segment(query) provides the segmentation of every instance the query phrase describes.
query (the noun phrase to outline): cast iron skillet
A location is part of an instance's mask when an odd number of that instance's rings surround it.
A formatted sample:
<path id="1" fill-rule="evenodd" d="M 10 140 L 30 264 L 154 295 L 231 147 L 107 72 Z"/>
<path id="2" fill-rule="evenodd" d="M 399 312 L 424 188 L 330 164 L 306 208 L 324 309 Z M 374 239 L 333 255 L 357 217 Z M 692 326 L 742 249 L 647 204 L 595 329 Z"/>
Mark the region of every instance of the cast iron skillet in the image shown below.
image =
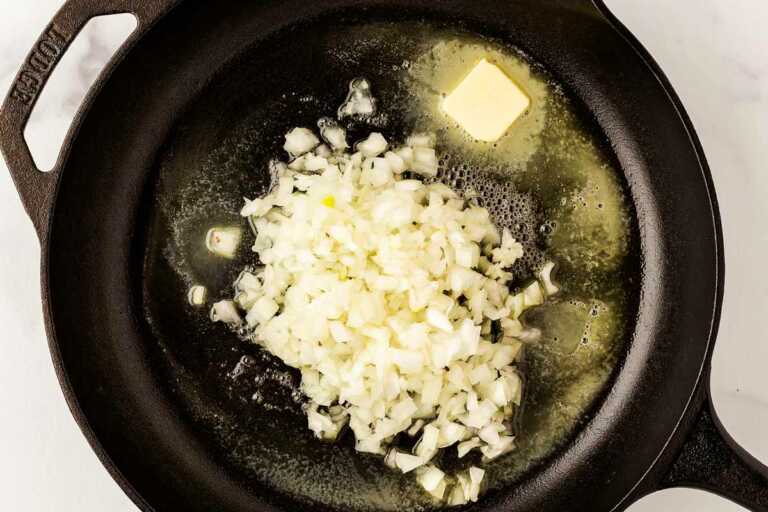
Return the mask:
<path id="1" fill-rule="evenodd" d="M 649 55 L 598 0 L 443 0 L 330 0 L 320 1 L 68 0 L 41 37 L 13 85 L 0 115 L 0 142 L 23 203 L 41 239 L 43 304 L 53 360 L 68 404 L 91 445 L 115 479 L 142 510 L 226 511 L 307 509 L 259 484 L 246 484 L 212 456 L 168 396 L 156 374 L 150 347 L 156 346 L 142 310 L 141 284 L 143 235 L 153 202 L 148 189 L 158 156 L 184 110 L 225 67 L 228 62 L 279 29 L 314 20 L 333 8 L 362 17 L 383 12 L 402 17 L 432 16 L 463 21 L 524 48 L 587 106 L 612 146 L 625 177 L 637 217 L 642 265 L 639 306 L 626 353 L 608 390 L 576 437 L 514 487 L 487 495 L 472 510 L 622 510 L 647 493 L 676 485 L 709 489 L 757 511 L 768 511 L 768 469 L 742 450 L 723 430 L 712 408 L 708 384 L 710 360 L 720 313 L 724 271 L 721 227 L 711 177 L 693 128 L 672 88 Z M 134 13 L 140 26 L 93 89 L 76 120 L 52 173 L 37 170 L 22 135 L 24 128 L 44 83 L 77 33 L 91 17 L 122 12 Z M 200 133 L 200 145 L 213 133 Z"/>

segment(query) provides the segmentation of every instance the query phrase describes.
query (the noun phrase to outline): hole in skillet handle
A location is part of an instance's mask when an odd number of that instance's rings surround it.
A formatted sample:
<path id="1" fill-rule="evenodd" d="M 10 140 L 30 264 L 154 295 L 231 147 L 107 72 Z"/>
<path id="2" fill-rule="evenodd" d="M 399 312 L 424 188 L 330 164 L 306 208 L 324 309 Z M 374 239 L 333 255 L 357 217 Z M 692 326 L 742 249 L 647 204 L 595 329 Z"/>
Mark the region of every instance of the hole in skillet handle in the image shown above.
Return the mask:
<path id="1" fill-rule="evenodd" d="M 37 168 L 44 172 L 48 172 L 54 168 L 67 133 L 73 122 L 78 109 L 85 99 L 88 92 L 114 55 L 137 27 L 137 20 L 132 14 L 124 13 L 92 18 L 75 38 L 52 74 L 33 109 L 24 133 L 25 139 Z M 41 47 L 49 49 L 49 42 Z"/>
<path id="2" fill-rule="evenodd" d="M 68 146 L 66 142 L 59 153 L 58 159 L 48 173 L 42 172 L 36 164 L 25 138 L 25 128 L 45 86 L 64 55 L 77 36 L 91 19 L 101 16 L 125 14 L 135 17 L 137 27 L 128 41 L 116 54 L 115 60 L 157 20 L 181 0 L 157 0 L 150 2 L 139 0 L 104 0 L 97 2 L 86 0 L 69 0 L 62 7 L 34 45 L 17 75 L 0 110 L 0 147 L 25 209 L 30 217 L 40 240 L 45 239 L 52 200 L 63 162 L 67 157 Z M 76 116 L 69 133 L 76 132 L 78 123 Z"/>

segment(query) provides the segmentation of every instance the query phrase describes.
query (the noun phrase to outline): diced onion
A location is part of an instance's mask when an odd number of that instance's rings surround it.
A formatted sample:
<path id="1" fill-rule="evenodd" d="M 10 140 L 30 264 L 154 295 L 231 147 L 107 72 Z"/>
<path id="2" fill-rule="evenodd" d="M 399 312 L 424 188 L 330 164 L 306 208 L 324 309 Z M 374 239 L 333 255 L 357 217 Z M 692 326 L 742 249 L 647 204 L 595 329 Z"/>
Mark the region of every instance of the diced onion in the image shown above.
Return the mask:
<path id="1" fill-rule="evenodd" d="M 368 138 L 358 143 L 356 149 L 362 153 L 366 157 L 377 157 L 386 151 L 388 144 L 386 140 L 381 133 L 373 132 L 368 137 Z"/>
<path id="2" fill-rule="evenodd" d="M 223 323 L 236 325 L 241 323 L 241 317 L 234 302 L 229 300 L 225 300 L 214 303 L 210 313 L 211 320 L 215 322 L 223 322 Z"/>
<path id="3" fill-rule="evenodd" d="M 295 128 L 285 135 L 285 143 L 283 147 L 293 158 L 298 157 L 310 151 L 320 144 L 320 140 L 315 135 L 312 131 L 306 128 Z"/>
<path id="4" fill-rule="evenodd" d="M 470 489 L 470 493 L 468 497 L 470 501 L 475 502 L 477 501 L 479 496 L 480 486 L 485 474 L 485 471 L 479 468 L 473 466 L 469 468 L 470 483 L 471 485 Z"/>
<path id="5" fill-rule="evenodd" d="M 214 227 L 207 232 L 206 239 L 206 247 L 212 253 L 229 259 L 233 258 L 241 240 L 241 229 L 237 227 Z"/>
<path id="6" fill-rule="evenodd" d="M 426 491 L 432 492 L 438 488 L 445 478 L 445 473 L 435 466 L 433 465 L 428 465 L 418 472 L 417 480 Z"/>
<path id="7" fill-rule="evenodd" d="M 413 161 L 409 168 L 415 173 L 427 176 L 436 176 L 438 169 L 438 161 L 435 150 L 431 148 L 421 147 L 413 148 Z"/>
<path id="8" fill-rule="evenodd" d="M 462 458 L 473 449 L 481 446 L 481 440 L 476 437 L 469 440 L 459 443 L 457 447 L 458 455 L 459 458 Z"/>
<path id="9" fill-rule="evenodd" d="M 437 500 L 444 500 L 445 492 L 447 488 L 447 484 L 444 478 L 433 490 L 428 492 L 431 496 Z"/>
<path id="10" fill-rule="evenodd" d="M 542 268 L 539 272 L 538 276 L 541 281 L 542 285 L 547 296 L 555 295 L 559 292 L 559 288 L 553 283 L 551 274 L 555 266 L 553 262 L 547 262 Z"/>
<path id="11" fill-rule="evenodd" d="M 335 121 L 329 118 L 323 118 L 318 121 L 321 136 L 325 142 L 329 144 L 334 151 L 344 150 L 348 148 L 346 137 L 346 130 L 338 125 Z"/>
<path id="12" fill-rule="evenodd" d="M 544 298 L 542 292 L 541 287 L 538 282 L 534 282 L 524 289 L 524 297 L 526 306 L 534 306 L 543 304 Z"/>
<path id="13" fill-rule="evenodd" d="M 436 454 L 438 445 L 438 439 L 441 431 L 434 425 L 431 424 L 424 427 L 422 437 L 416 447 L 415 450 L 416 455 L 427 460 L 429 460 Z"/>
<path id="14" fill-rule="evenodd" d="M 407 165 L 404 159 L 399 155 L 391 151 L 387 151 L 384 156 L 388 163 L 389 163 L 390 167 L 395 174 L 400 174 L 407 170 Z"/>
<path id="15" fill-rule="evenodd" d="M 395 455 L 395 462 L 397 466 L 403 473 L 407 473 L 419 467 L 424 465 L 426 461 L 420 457 L 401 452 Z"/>
<path id="16" fill-rule="evenodd" d="M 369 116 L 375 113 L 376 109 L 376 102 L 371 92 L 370 83 L 366 80 L 361 78 L 351 81 L 349 88 L 349 93 L 345 102 L 338 110 L 338 117 L 341 119 L 351 116 Z"/>
<path id="17" fill-rule="evenodd" d="M 200 306 L 204 304 L 207 294 L 207 287 L 200 285 L 195 285 L 189 288 L 188 295 L 188 301 L 190 305 L 196 306 Z"/>
<path id="18" fill-rule="evenodd" d="M 490 461 L 515 447 L 508 420 L 522 400 L 522 382 L 515 368 L 527 330 L 517 318 L 527 309 L 543 303 L 553 292 L 550 266 L 544 266 L 536 281 L 514 295 L 509 292 L 510 268 L 523 254 L 523 248 L 506 229 L 500 235 L 487 210 L 471 204 L 445 184 L 401 178 L 406 170 L 431 178 L 439 172 L 434 134 L 412 135 L 404 146 L 393 149 L 380 133 L 372 133 L 349 152 L 344 129 L 330 118 L 317 122 L 322 140 L 306 128 L 294 128 L 284 138 L 292 162 L 269 164 L 278 181 L 268 195 L 247 201 L 240 214 L 249 219 L 257 236 L 252 246 L 263 267 L 242 272 L 235 285 L 235 300 L 214 303 L 210 318 L 233 326 L 288 365 L 301 371 L 308 427 L 319 439 L 334 440 L 346 424 L 354 434 L 358 451 L 384 456 L 384 463 L 405 473 L 416 470 L 416 478 L 428 494 L 451 505 L 477 501 L 484 472 L 478 468 L 448 476 L 432 462 L 440 450 L 456 445 L 460 459 L 476 448 Z M 355 81 L 340 116 L 372 113 L 374 106 L 368 82 Z M 232 258 L 241 235 L 230 228 L 213 228 L 207 243 L 213 252 Z M 418 438 L 411 454 L 393 449 L 392 440 L 406 434 Z"/>

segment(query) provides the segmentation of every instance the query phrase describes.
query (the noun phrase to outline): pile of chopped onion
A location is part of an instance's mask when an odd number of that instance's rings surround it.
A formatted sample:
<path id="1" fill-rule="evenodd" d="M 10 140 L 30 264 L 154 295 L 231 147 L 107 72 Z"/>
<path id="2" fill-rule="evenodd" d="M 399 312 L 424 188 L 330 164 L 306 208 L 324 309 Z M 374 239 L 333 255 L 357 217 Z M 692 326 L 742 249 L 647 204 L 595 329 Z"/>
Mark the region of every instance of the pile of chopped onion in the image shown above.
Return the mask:
<path id="1" fill-rule="evenodd" d="M 484 471 L 476 467 L 448 476 L 432 462 L 439 450 L 454 449 L 460 458 L 477 449 L 487 462 L 515 448 L 510 420 L 521 401 L 521 378 L 514 366 L 528 333 L 517 318 L 528 308 L 544 303 L 546 294 L 558 291 L 550 280 L 551 266 L 544 267 L 537 280 L 516 294 L 510 293 L 508 269 L 524 252 L 506 229 L 500 234 L 485 209 L 467 201 L 443 184 L 402 178 L 407 170 L 410 176 L 435 176 L 438 169 L 434 135 L 414 135 L 402 146 L 393 148 L 381 134 L 373 133 L 349 151 L 344 130 L 326 118 L 319 123 L 320 138 L 308 128 L 296 128 L 286 135 L 285 148 L 291 159 L 289 163 L 273 162 L 279 181 L 268 196 L 247 201 L 242 213 L 253 225 L 257 236 L 253 248 L 263 265 L 258 272 L 244 271 L 236 283 L 236 298 L 214 304 L 212 319 L 251 329 L 252 339 L 286 364 L 302 371 L 302 390 L 310 400 L 306 410 L 308 425 L 318 438 L 333 440 L 347 424 L 355 435 L 357 451 L 384 455 L 386 464 L 405 473 L 413 471 L 422 487 L 438 500 L 454 505 L 477 500 Z M 411 454 L 391 447 L 396 436 L 403 434 L 419 438 Z"/>

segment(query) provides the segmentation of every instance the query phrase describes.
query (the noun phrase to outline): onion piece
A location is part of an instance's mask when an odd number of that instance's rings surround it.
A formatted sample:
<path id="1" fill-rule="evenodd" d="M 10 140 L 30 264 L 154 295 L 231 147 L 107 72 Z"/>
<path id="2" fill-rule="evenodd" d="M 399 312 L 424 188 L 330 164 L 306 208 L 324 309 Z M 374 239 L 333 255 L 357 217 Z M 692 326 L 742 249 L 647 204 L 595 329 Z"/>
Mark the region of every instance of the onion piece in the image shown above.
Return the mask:
<path id="1" fill-rule="evenodd" d="M 444 478 L 432 491 L 428 491 L 433 498 L 437 500 L 443 500 L 447 487 L 447 483 Z"/>
<path id="2" fill-rule="evenodd" d="M 552 272 L 556 265 L 552 262 L 547 262 L 538 273 L 538 276 L 543 286 L 545 294 L 548 296 L 556 295 L 559 291 L 559 287 L 556 286 L 552 280 Z"/>
<path id="3" fill-rule="evenodd" d="M 480 439 L 476 437 L 472 438 L 472 439 L 462 442 L 457 445 L 458 457 L 462 458 L 473 449 L 480 447 L 482 443 Z"/>
<path id="4" fill-rule="evenodd" d="M 423 466 L 426 462 L 423 458 L 405 453 L 399 452 L 395 456 L 395 462 L 397 466 L 403 473 L 407 473 L 414 470 L 419 467 Z"/>
<path id="5" fill-rule="evenodd" d="M 418 443 L 414 449 L 415 454 L 425 460 L 429 460 L 437 453 L 438 443 L 438 439 L 440 435 L 440 430 L 432 424 L 429 424 L 424 427 L 422 436 Z"/>
<path id="6" fill-rule="evenodd" d="M 337 122 L 330 118 L 323 118 L 318 121 L 318 126 L 322 139 L 333 148 L 334 151 L 342 151 L 348 148 L 346 137 L 346 130 L 339 126 Z"/>
<path id="7" fill-rule="evenodd" d="M 436 490 L 445 479 L 445 473 L 435 466 L 433 465 L 429 465 L 418 469 L 417 480 L 426 491 L 431 493 Z"/>
<path id="8" fill-rule="evenodd" d="M 409 168 L 415 173 L 427 176 L 436 176 L 438 169 L 438 161 L 435 150 L 431 148 L 421 147 L 413 148 L 413 161 Z"/>
<path id="9" fill-rule="evenodd" d="M 483 461 L 489 461 L 510 452 L 514 447 L 514 437 L 501 435 L 500 438 L 499 443 L 493 446 L 484 446 L 480 448 L 483 455 Z"/>
<path id="10" fill-rule="evenodd" d="M 388 143 L 381 133 L 373 132 L 365 139 L 356 145 L 355 149 L 360 152 L 366 157 L 376 157 L 387 151 Z"/>
<path id="11" fill-rule="evenodd" d="M 237 227 L 215 227 L 208 230 L 206 237 L 206 247 L 212 253 L 225 258 L 230 259 L 234 258 L 235 253 L 240 243 L 242 230 Z"/>
<path id="12" fill-rule="evenodd" d="M 371 92 L 370 82 L 363 78 L 359 78 L 351 81 L 349 88 L 349 93 L 343 105 L 339 108 L 338 113 L 339 120 L 348 117 L 361 117 L 370 116 L 374 114 L 376 110 L 376 101 Z"/>
<path id="13" fill-rule="evenodd" d="M 467 504 L 469 500 L 465 497 L 463 487 L 457 484 L 453 488 L 446 503 L 450 506 L 457 506 Z"/>
<path id="14" fill-rule="evenodd" d="M 401 174 L 407 170 L 407 165 L 405 161 L 401 156 L 396 153 L 392 151 L 387 151 L 384 156 L 389 164 L 392 171 L 396 174 Z"/>
<path id="15" fill-rule="evenodd" d="M 306 128 L 297 128 L 299 127 L 293 129 L 285 135 L 285 142 L 283 149 L 288 152 L 292 158 L 296 158 L 310 151 L 320 144 L 320 140 L 315 135 L 312 131 Z"/>
<path id="16" fill-rule="evenodd" d="M 232 325 L 239 325 L 242 321 L 234 302 L 230 300 L 225 300 L 214 303 L 210 312 L 210 317 L 213 322 L 221 322 Z"/>
<path id="17" fill-rule="evenodd" d="M 485 474 L 485 471 L 479 468 L 473 466 L 469 468 L 469 473 L 471 488 L 470 486 L 471 491 L 468 497 L 471 502 L 477 502 L 480 490 L 480 486 Z"/>
<path id="18" fill-rule="evenodd" d="M 246 316 L 249 326 L 253 326 L 266 323 L 278 312 L 279 308 L 278 304 L 272 299 L 268 297 L 262 297 L 255 302 L 255 303 Z"/>
<path id="19" fill-rule="evenodd" d="M 399 469 L 396 462 L 396 458 L 399 451 L 394 448 L 390 448 L 387 452 L 384 458 L 384 464 L 388 467 L 392 469 Z"/>
<path id="20" fill-rule="evenodd" d="M 453 332 L 453 326 L 448 318 L 445 314 L 434 308 L 428 308 L 426 315 L 426 319 L 429 324 L 436 328 L 449 333 Z"/>
<path id="21" fill-rule="evenodd" d="M 544 297 L 542 293 L 541 287 L 538 282 L 533 282 L 525 288 L 524 292 L 525 306 L 528 307 L 540 305 L 544 303 Z"/>
<path id="22" fill-rule="evenodd" d="M 408 435 L 412 437 L 416 436 L 421 430 L 425 424 L 425 421 L 422 419 L 418 419 L 420 420 L 415 421 L 412 425 L 407 432 Z"/>
<path id="23" fill-rule="evenodd" d="M 193 285 L 188 292 L 188 303 L 193 306 L 200 306 L 204 304 L 207 294 L 207 287 L 200 285 Z"/>

